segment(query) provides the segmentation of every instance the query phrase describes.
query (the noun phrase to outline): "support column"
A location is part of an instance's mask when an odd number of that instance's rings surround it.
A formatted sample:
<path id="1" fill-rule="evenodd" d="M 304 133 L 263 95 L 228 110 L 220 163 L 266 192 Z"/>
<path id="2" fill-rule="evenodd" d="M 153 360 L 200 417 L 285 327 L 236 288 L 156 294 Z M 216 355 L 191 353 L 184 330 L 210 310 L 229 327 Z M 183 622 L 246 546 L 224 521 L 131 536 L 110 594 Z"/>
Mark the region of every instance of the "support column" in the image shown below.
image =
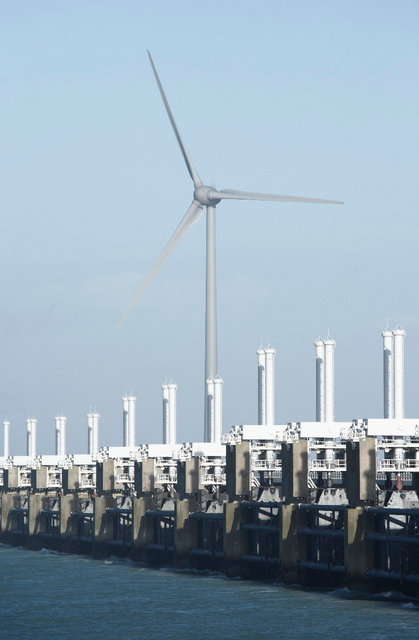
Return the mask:
<path id="1" fill-rule="evenodd" d="M 151 507 L 152 500 L 151 497 L 140 497 L 132 500 L 133 543 L 133 547 L 138 549 L 143 548 L 149 544 L 152 544 L 154 533 L 153 523 L 151 519 L 146 516 L 147 512 Z"/>
<path id="2" fill-rule="evenodd" d="M 282 443 L 282 495 L 287 503 L 307 501 L 309 497 L 308 484 L 308 439 L 301 439 L 290 443 Z"/>
<path id="3" fill-rule="evenodd" d="M 266 412 L 266 424 L 271 425 L 275 424 L 275 378 L 274 361 L 276 350 L 270 347 L 265 348 L 266 378 L 266 398 L 265 402 Z"/>
<path id="4" fill-rule="evenodd" d="M 93 499 L 94 509 L 94 539 L 95 543 L 103 543 L 107 540 L 113 538 L 113 518 L 107 514 L 106 509 L 113 506 L 114 499 L 110 496 L 97 496 Z"/>
<path id="5" fill-rule="evenodd" d="M 358 506 L 363 503 L 373 503 L 376 497 L 376 439 L 372 437 L 362 438 L 359 442 L 347 442 L 346 447 L 346 459 L 347 469 L 346 473 L 345 484 L 348 501 L 351 506 Z"/>
<path id="6" fill-rule="evenodd" d="M 230 500 L 236 499 L 238 497 L 250 497 L 251 491 L 250 445 L 250 442 L 245 441 L 232 445 L 227 445 L 226 450 L 226 490 L 229 496 Z"/>
<path id="7" fill-rule="evenodd" d="M 393 384 L 394 380 L 393 356 L 393 332 L 388 330 L 382 332 L 383 342 L 383 391 L 384 413 L 384 418 L 394 418 L 394 388 Z"/>
<path id="8" fill-rule="evenodd" d="M 373 517 L 366 512 L 364 507 L 356 507 L 352 508 L 348 508 L 345 514 L 345 537 L 344 558 L 345 566 L 348 578 L 348 586 L 354 589 L 366 582 L 366 571 L 374 566 L 374 544 L 368 541 L 366 535 L 373 531 L 374 525 Z"/>
<path id="9" fill-rule="evenodd" d="M 257 350 L 258 364 L 258 425 L 266 425 L 266 412 L 265 399 L 266 377 L 266 373 L 265 350 L 261 348 Z"/>
<path id="10" fill-rule="evenodd" d="M 321 422 L 325 421 L 325 397 L 324 388 L 325 384 L 324 369 L 324 341 L 320 339 L 314 343 L 316 350 L 316 421 Z"/>
<path id="11" fill-rule="evenodd" d="M 41 511 L 43 507 L 44 495 L 42 494 L 29 494 L 28 505 L 28 532 L 29 536 L 37 535 L 43 531 L 42 520 L 41 515 Z"/>
<path id="12" fill-rule="evenodd" d="M 8 420 L 4 420 L 3 423 L 3 456 L 4 458 L 8 458 L 10 454 L 9 442 L 10 430 L 10 421 Z"/>
<path id="13" fill-rule="evenodd" d="M 404 419 L 404 340 L 406 332 L 398 327 L 398 328 L 393 331 L 394 343 L 394 418 L 399 419 Z"/>
<path id="14" fill-rule="evenodd" d="M 11 511 L 15 504 L 17 494 L 10 492 L 0 494 L 1 503 L 0 520 L 0 531 L 2 534 L 7 532 L 12 529 L 11 515 Z"/>
<path id="15" fill-rule="evenodd" d="M 78 498 L 73 494 L 68 494 L 66 495 L 60 495 L 59 505 L 60 513 L 60 535 L 62 538 L 66 538 L 77 535 L 76 525 L 75 521 L 72 517 L 72 512 L 78 511 Z"/>
<path id="16" fill-rule="evenodd" d="M 279 547 L 279 554 L 281 578 L 286 584 L 294 584 L 298 582 L 298 563 L 306 558 L 306 540 L 304 536 L 300 538 L 298 534 L 298 530 L 304 522 L 305 516 L 304 512 L 300 511 L 297 504 L 284 504 L 279 507 L 280 544 Z"/>
<path id="17" fill-rule="evenodd" d="M 245 546 L 246 540 L 245 535 L 241 529 L 242 517 L 241 504 L 239 501 L 229 502 L 224 504 L 224 509 L 223 526 L 224 530 L 223 545 L 225 569 L 228 576 L 236 576 L 240 574 L 240 558 L 246 551 Z"/>
<path id="18" fill-rule="evenodd" d="M 186 555 L 197 546 L 197 522 L 190 518 L 190 513 L 198 511 L 198 505 L 196 501 L 188 499 L 176 500 L 175 507 L 175 522 L 174 543 L 177 559 L 181 561 L 181 557 Z"/>
<path id="19" fill-rule="evenodd" d="M 334 415 L 334 351 L 336 343 L 333 339 L 327 338 L 324 342 L 325 354 L 324 363 L 325 395 L 325 422 L 333 422 L 335 418 Z"/>

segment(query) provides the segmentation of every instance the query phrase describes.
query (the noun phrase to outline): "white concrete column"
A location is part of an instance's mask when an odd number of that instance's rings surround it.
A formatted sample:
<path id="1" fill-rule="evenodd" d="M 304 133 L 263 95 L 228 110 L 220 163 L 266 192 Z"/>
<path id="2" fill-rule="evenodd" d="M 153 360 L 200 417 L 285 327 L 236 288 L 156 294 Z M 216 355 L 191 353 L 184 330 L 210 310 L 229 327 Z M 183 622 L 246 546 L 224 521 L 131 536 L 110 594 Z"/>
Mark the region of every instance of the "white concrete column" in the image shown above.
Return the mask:
<path id="1" fill-rule="evenodd" d="M 217 376 L 214 380 L 214 432 L 214 437 L 213 442 L 219 443 L 221 442 L 222 428 L 222 395 L 223 379 Z"/>
<path id="2" fill-rule="evenodd" d="M 214 442 L 214 379 L 208 378 L 206 381 L 206 409 L 207 421 L 206 442 Z"/>
<path id="3" fill-rule="evenodd" d="M 129 436 L 128 447 L 135 448 L 136 434 L 136 397 L 131 394 L 128 398 L 128 432 Z"/>
<path id="4" fill-rule="evenodd" d="M 266 418 L 266 424 L 271 425 L 275 424 L 275 371 L 274 362 L 276 350 L 270 347 L 265 348 L 266 378 L 266 391 L 265 396 Z"/>
<path id="5" fill-rule="evenodd" d="M 123 446 L 128 448 L 129 444 L 129 423 L 128 416 L 129 408 L 128 397 L 129 396 L 125 395 L 122 399 L 123 405 Z"/>
<path id="6" fill-rule="evenodd" d="M 383 343 L 383 391 L 384 413 L 384 418 L 394 418 L 394 366 L 394 356 L 393 351 L 394 347 L 393 332 L 388 330 L 382 331 Z"/>
<path id="7" fill-rule="evenodd" d="M 316 349 L 316 421 L 321 422 L 325 421 L 325 395 L 324 391 L 325 383 L 325 374 L 324 367 L 325 349 L 323 340 L 320 339 L 314 342 Z"/>
<path id="8" fill-rule="evenodd" d="M 406 332 L 398 327 L 393 331 L 394 343 L 394 419 L 400 419 L 404 418 L 404 340 Z"/>
<path id="9" fill-rule="evenodd" d="M 325 422 L 334 422 L 334 351 L 336 343 L 333 339 L 327 338 L 329 339 L 324 340 L 325 356 L 324 360 L 325 398 Z"/>
<path id="10" fill-rule="evenodd" d="M 257 350 L 258 364 L 258 425 L 265 425 L 266 423 L 265 388 L 266 388 L 266 365 L 265 350 L 261 348 Z"/>
<path id="11" fill-rule="evenodd" d="M 37 435 L 37 426 L 38 422 L 37 419 L 30 418 L 26 420 L 27 430 L 27 456 L 31 458 L 35 458 L 37 449 L 36 445 Z"/>
<path id="12" fill-rule="evenodd" d="M 9 443 L 10 441 L 10 421 L 4 419 L 3 424 L 3 455 L 5 458 L 9 457 L 10 453 Z"/>
<path id="13" fill-rule="evenodd" d="M 177 386 L 175 383 L 171 383 L 168 385 L 169 389 L 169 417 L 170 431 L 169 429 L 170 437 L 170 444 L 175 444 L 177 441 Z"/>
<path id="14" fill-rule="evenodd" d="M 163 444 L 167 444 L 170 443 L 170 411 L 169 404 L 170 406 L 169 391 L 169 384 L 163 384 L 161 388 L 162 388 L 162 406 L 163 428 Z"/>
<path id="15" fill-rule="evenodd" d="M 99 426 L 100 414 L 96 412 L 91 412 L 87 414 L 88 422 L 88 453 L 91 455 L 98 453 L 99 447 Z"/>
<path id="16" fill-rule="evenodd" d="M 55 433 L 56 449 L 55 453 L 59 456 L 64 457 L 66 452 L 66 430 L 67 418 L 64 416 L 60 415 L 55 417 Z"/>

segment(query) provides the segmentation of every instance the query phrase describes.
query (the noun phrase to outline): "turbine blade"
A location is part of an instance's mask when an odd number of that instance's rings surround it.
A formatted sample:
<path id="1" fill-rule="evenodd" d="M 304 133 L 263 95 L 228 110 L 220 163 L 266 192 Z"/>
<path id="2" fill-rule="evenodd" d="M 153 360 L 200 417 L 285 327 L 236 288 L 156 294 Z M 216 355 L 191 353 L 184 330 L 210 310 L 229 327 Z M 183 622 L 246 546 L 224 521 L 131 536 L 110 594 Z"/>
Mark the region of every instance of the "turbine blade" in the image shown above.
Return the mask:
<path id="1" fill-rule="evenodd" d="M 150 51 L 147 51 L 150 62 L 158 87 L 170 121 L 180 148 L 189 173 L 193 181 L 195 187 L 200 186 L 203 184 L 185 148 L 175 121 L 168 101 L 152 58 Z"/>
<path id="2" fill-rule="evenodd" d="M 231 199 L 250 200 L 269 201 L 298 202 L 332 204 L 344 204 L 343 202 L 339 201 L 323 199 L 294 196 L 273 194 L 267 194 L 226 189 L 219 191 L 214 190 L 210 194 L 212 197 L 222 199 Z"/>
<path id="3" fill-rule="evenodd" d="M 202 214 L 202 205 L 194 199 L 190 206 L 167 244 L 160 255 L 158 259 L 136 292 L 131 302 L 118 322 L 117 327 L 121 326 L 137 303 L 146 289 L 158 272 L 162 266 L 182 237 L 198 220 Z"/>

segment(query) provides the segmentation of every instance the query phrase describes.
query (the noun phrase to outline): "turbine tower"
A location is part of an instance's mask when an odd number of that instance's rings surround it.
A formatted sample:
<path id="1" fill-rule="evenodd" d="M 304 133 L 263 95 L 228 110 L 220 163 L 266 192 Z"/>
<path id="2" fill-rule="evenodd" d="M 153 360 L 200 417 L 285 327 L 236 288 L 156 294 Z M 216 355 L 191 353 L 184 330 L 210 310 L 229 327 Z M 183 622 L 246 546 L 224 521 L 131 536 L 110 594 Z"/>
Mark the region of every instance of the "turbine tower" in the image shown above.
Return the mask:
<path id="1" fill-rule="evenodd" d="M 206 300 L 205 333 L 205 418 L 204 439 L 212 442 L 210 419 L 207 408 L 208 404 L 208 398 L 207 379 L 212 381 L 218 378 L 217 328 L 216 287 L 216 227 L 215 222 L 216 206 L 223 200 L 248 200 L 311 203 L 334 204 L 344 204 L 339 201 L 293 196 L 241 191 L 228 189 L 218 190 L 203 183 L 186 150 L 151 55 L 148 50 L 148 56 L 165 108 L 194 187 L 192 202 L 157 261 L 138 289 L 132 301 L 118 323 L 120 327 L 136 304 L 149 284 L 185 233 L 198 221 L 202 214 L 202 208 L 206 207 Z"/>

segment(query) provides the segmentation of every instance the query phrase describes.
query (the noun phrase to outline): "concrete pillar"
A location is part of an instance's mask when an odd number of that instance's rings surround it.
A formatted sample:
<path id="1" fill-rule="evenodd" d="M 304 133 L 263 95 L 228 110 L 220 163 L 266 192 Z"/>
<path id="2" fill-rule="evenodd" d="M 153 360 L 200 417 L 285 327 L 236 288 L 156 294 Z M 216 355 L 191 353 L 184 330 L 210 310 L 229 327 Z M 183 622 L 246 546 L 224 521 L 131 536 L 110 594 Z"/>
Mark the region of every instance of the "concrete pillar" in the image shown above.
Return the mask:
<path id="1" fill-rule="evenodd" d="M 374 437 L 369 437 L 360 440 L 359 442 L 347 442 L 346 447 L 346 461 L 347 467 L 345 483 L 347 498 L 351 506 L 357 506 L 365 502 L 373 503 L 376 497 L 376 443 Z"/>
<path id="2" fill-rule="evenodd" d="M 258 425 L 266 425 L 266 416 L 265 395 L 266 381 L 265 350 L 262 348 L 257 350 L 258 364 Z"/>
<path id="3" fill-rule="evenodd" d="M 141 497 L 132 499 L 133 545 L 134 548 L 140 548 L 153 543 L 154 535 L 154 527 L 152 519 L 147 517 L 147 511 L 151 509 L 151 505 L 152 501 L 151 497 Z"/>
<path id="4" fill-rule="evenodd" d="M 115 461 L 112 459 L 108 459 L 101 462 L 96 462 L 96 478 L 97 490 L 99 494 L 105 492 L 114 490 L 116 481 L 115 472 Z"/>
<path id="5" fill-rule="evenodd" d="M 223 541 L 223 545 L 225 568 L 227 575 L 240 575 L 240 557 L 246 553 L 246 534 L 241 530 L 242 516 L 241 504 L 237 501 L 224 503 L 223 526 L 224 532 Z"/>
<path id="6" fill-rule="evenodd" d="M 99 449 L 99 426 L 100 414 L 96 412 L 90 413 L 87 414 L 88 422 L 88 454 L 94 454 L 98 453 Z"/>
<path id="7" fill-rule="evenodd" d="M 279 507 L 279 525 L 280 529 L 279 534 L 279 554 L 281 578 L 286 584 L 295 584 L 298 580 L 298 563 L 306 558 L 306 541 L 305 536 L 299 537 L 298 530 L 305 520 L 305 515 L 303 511 L 299 510 L 297 504 L 284 504 Z"/>
<path id="8" fill-rule="evenodd" d="M 249 497 L 251 493 L 251 478 L 250 455 L 250 442 L 245 441 L 232 445 L 227 445 L 226 450 L 226 490 L 231 501 L 237 497 Z"/>
<path id="9" fill-rule="evenodd" d="M 276 350 L 270 347 L 265 348 L 266 386 L 265 385 L 266 396 L 265 402 L 266 412 L 266 424 L 271 425 L 275 424 L 275 375 L 274 362 Z"/>
<path id="10" fill-rule="evenodd" d="M 48 470 L 47 466 L 42 466 L 31 470 L 31 487 L 33 491 L 43 490 L 47 488 L 47 483 L 48 477 L 47 470 Z"/>
<path id="11" fill-rule="evenodd" d="M 66 495 L 60 495 L 59 503 L 60 517 L 60 533 L 61 537 L 66 538 L 77 535 L 77 528 L 75 519 L 71 517 L 73 512 L 79 511 L 79 505 L 78 498 L 73 494 L 68 494 Z"/>
<path id="12" fill-rule="evenodd" d="M 15 506 L 16 494 L 11 492 L 9 492 L 0 494 L 1 505 L 0 518 L 0 532 L 3 533 L 10 531 L 13 527 L 12 526 L 11 509 Z"/>
<path id="13" fill-rule="evenodd" d="M 113 507 L 114 501 L 111 496 L 97 496 L 93 498 L 94 512 L 94 542 L 102 543 L 113 537 L 113 519 L 106 511 L 107 508 Z"/>
<path id="14" fill-rule="evenodd" d="M 19 487 L 19 467 L 15 466 L 4 470 L 3 475 L 4 489 L 8 490 L 15 489 Z"/>
<path id="15" fill-rule="evenodd" d="M 28 532 L 30 536 L 36 535 L 44 531 L 44 529 L 41 514 L 45 497 L 43 494 L 29 494 L 28 507 Z"/>
<path id="16" fill-rule="evenodd" d="M 393 335 L 392 331 L 387 330 L 382 332 L 383 342 L 383 392 L 384 414 L 384 418 L 394 418 L 394 372 Z"/>
<path id="17" fill-rule="evenodd" d="M 192 495 L 197 494 L 200 488 L 199 457 L 193 457 L 184 461 L 177 461 L 177 491 L 181 499 L 185 498 Z"/>
<path id="18" fill-rule="evenodd" d="M 366 539 L 366 534 L 373 531 L 374 527 L 374 518 L 366 512 L 364 507 L 356 507 L 352 508 L 348 508 L 345 514 L 345 532 L 344 561 L 348 579 L 348 587 L 355 588 L 365 580 L 365 574 L 367 570 L 374 567 L 374 544 Z"/>
<path id="19" fill-rule="evenodd" d="M 149 459 L 135 462 L 134 473 L 134 484 L 137 495 L 145 494 L 149 494 L 154 491 L 155 485 L 155 462 L 154 458 L 147 458 Z"/>
<path id="20" fill-rule="evenodd" d="M 188 499 L 176 500 L 175 507 L 175 520 L 174 543 L 176 554 L 180 556 L 187 554 L 197 546 L 197 522 L 190 518 L 190 513 L 198 511 L 198 505 L 196 501 Z"/>
<path id="21" fill-rule="evenodd" d="M 37 453 L 37 428 L 38 420 L 33 418 L 26 419 L 27 431 L 27 456 L 31 458 L 35 458 Z"/>
<path id="22" fill-rule="evenodd" d="M 309 496 L 308 485 L 308 439 L 301 439 L 290 443 L 282 443 L 282 493 L 286 502 L 301 502 L 307 500 Z"/>
<path id="23" fill-rule="evenodd" d="M 217 376 L 214 380 L 214 442 L 219 443 L 221 442 L 222 430 L 222 389 L 224 381 L 221 377 Z"/>
<path id="24" fill-rule="evenodd" d="M 56 444 L 56 449 L 55 454 L 61 457 L 64 457 L 66 452 L 66 433 L 67 417 L 60 415 L 55 417 L 55 422 Z"/>
<path id="25" fill-rule="evenodd" d="M 316 422 L 323 422 L 325 419 L 325 403 L 324 386 L 325 382 L 324 373 L 324 341 L 320 339 L 314 343 L 316 350 Z"/>
<path id="26" fill-rule="evenodd" d="M 78 466 L 74 466 L 67 469 L 62 469 L 62 489 L 65 495 L 66 494 L 71 491 L 76 491 L 80 489 L 80 471 Z"/>
<path id="27" fill-rule="evenodd" d="M 329 422 L 333 422 L 335 418 L 334 417 L 334 351 L 336 342 L 329 338 L 324 341 L 325 354 L 324 361 L 324 376 L 325 384 L 324 388 L 325 394 L 325 421 Z"/>
<path id="28" fill-rule="evenodd" d="M 404 340 L 406 333 L 403 329 L 398 328 L 393 331 L 394 343 L 394 419 L 404 419 Z"/>
<path id="29" fill-rule="evenodd" d="M 4 420 L 3 423 L 3 457 L 8 458 L 10 454 L 10 449 L 9 445 L 10 437 L 10 421 L 8 420 Z"/>

